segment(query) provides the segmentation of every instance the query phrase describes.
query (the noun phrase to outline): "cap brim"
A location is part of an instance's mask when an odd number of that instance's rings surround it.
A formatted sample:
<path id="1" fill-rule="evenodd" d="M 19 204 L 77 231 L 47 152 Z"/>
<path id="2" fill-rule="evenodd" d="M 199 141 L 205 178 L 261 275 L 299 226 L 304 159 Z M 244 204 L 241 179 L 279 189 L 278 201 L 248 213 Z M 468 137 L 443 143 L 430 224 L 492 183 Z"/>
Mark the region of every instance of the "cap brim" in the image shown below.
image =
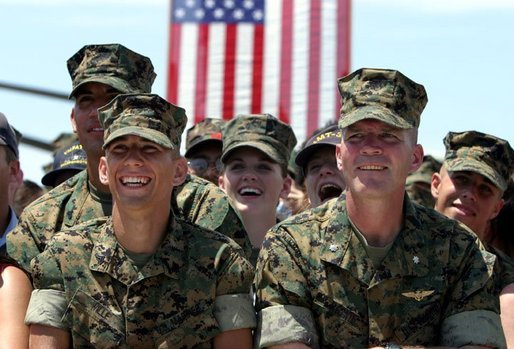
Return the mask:
<path id="1" fill-rule="evenodd" d="M 176 147 L 167 136 L 160 132 L 156 130 L 137 126 L 127 126 L 114 131 L 104 141 L 103 149 L 104 149 L 113 141 L 118 138 L 129 135 L 135 135 L 148 140 L 169 149 L 175 149 Z"/>
<path id="2" fill-rule="evenodd" d="M 66 167 L 64 168 L 58 169 L 50 171 L 44 175 L 41 179 L 41 183 L 46 186 L 53 187 L 55 182 L 55 181 L 60 174 L 67 171 L 72 171 L 76 172 L 75 174 L 80 172 L 85 169 L 83 168 Z"/>
<path id="3" fill-rule="evenodd" d="M 187 158 L 191 156 L 194 151 L 199 145 L 203 145 L 209 143 L 215 144 L 219 144 L 221 148 L 222 147 L 223 141 L 220 139 L 208 138 L 204 138 L 206 139 L 201 139 L 191 143 L 185 153 L 185 157 Z"/>
<path id="4" fill-rule="evenodd" d="M 302 168 L 304 168 L 307 164 L 312 155 L 322 147 L 330 146 L 334 147 L 334 159 L 335 157 L 335 150 L 336 144 L 327 142 L 325 143 L 319 142 L 315 144 L 313 144 L 303 149 L 299 152 L 298 153 L 295 159 L 295 163 Z"/>
<path id="5" fill-rule="evenodd" d="M 113 87 L 121 93 L 130 93 L 135 92 L 133 93 L 140 92 L 131 87 L 131 85 L 124 80 L 117 77 L 111 76 L 93 76 L 82 81 L 76 86 L 74 87 L 69 96 L 70 99 L 74 97 L 78 89 L 87 83 L 94 82 L 101 83 Z"/>
<path id="6" fill-rule="evenodd" d="M 258 150 L 262 152 L 274 161 L 280 164 L 285 161 L 280 155 L 273 147 L 266 144 L 262 142 L 249 141 L 245 142 L 238 142 L 224 150 L 220 160 L 225 163 L 235 150 L 245 147 L 250 147 Z"/>
<path id="7" fill-rule="evenodd" d="M 373 119 L 381 121 L 387 124 L 397 128 L 405 129 L 409 129 L 416 126 L 408 123 L 405 119 L 394 113 L 390 109 L 383 107 L 379 105 L 368 105 L 366 106 L 360 107 L 345 115 L 341 117 L 338 124 L 341 129 L 345 128 L 359 121 L 369 119 Z"/>
<path id="8" fill-rule="evenodd" d="M 448 171 L 468 171 L 480 174 L 491 181 L 498 188 L 503 191 L 507 189 L 507 184 L 503 177 L 499 173 L 486 163 L 482 161 L 478 161 L 473 159 L 468 159 L 457 158 L 445 160 L 445 166 Z"/>

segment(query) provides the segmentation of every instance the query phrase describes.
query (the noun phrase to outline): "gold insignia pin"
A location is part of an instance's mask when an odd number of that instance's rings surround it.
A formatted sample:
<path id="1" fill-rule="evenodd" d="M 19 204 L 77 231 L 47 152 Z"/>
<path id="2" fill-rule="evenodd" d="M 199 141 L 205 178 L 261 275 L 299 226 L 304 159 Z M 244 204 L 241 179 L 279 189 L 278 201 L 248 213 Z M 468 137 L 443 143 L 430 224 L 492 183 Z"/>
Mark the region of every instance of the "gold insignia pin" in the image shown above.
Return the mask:
<path id="1" fill-rule="evenodd" d="M 402 295 L 409 298 L 414 298 L 416 301 L 420 301 L 424 298 L 434 293 L 434 290 L 427 290 L 423 291 L 417 290 L 419 291 L 407 292 L 402 293 Z"/>

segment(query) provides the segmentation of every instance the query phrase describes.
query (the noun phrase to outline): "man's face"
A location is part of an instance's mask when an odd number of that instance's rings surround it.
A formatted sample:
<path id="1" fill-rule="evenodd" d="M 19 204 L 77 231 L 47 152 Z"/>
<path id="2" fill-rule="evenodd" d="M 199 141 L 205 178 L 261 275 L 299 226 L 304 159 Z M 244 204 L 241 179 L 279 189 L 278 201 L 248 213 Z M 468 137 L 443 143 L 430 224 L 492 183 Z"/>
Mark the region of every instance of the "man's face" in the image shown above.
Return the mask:
<path id="1" fill-rule="evenodd" d="M 337 145 L 336 156 L 339 170 L 342 171 L 347 188 L 348 195 L 355 195 L 364 197 L 385 199 L 394 193 L 397 197 L 405 193 L 405 183 L 408 173 L 415 171 L 422 164 L 423 154 L 423 148 L 415 143 L 415 130 L 407 130 L 395 128 L 378 120 L 367 119 L 355 123 L 343 130 L 341 145 Z"/>
<path id="2" fill-rule="evenodd" d="M 244 147 L 236 150 L 232 153 L 226 162 L 224 172 L 219 178 L 219 185 L 221 189 L 225 191 L 238 211 L 246 213 L 251 212 L 257 214 L 264 212 L 274 212 L 280 198 L 286 199 L 289 192 L 291 183 L 291 179 L 283 176 L 281 166 L 272 160 L 259 150 L 248 147 Z"/>
<path id="3" fill-rule="evenodd" d="M 88 157 L 93 156 L 100 157 L 103 153 L 102 147 L 103 143 L 103 130 L 99 122 L 97 109 L 107 104 L 121 92 L 105 84 L 96 82 L 89 82 L 80 87 L 75 94 L 75 104 L 72 110 L 71 119 L 73 130 L 77 135 Z"/>
<path id="4" fill-rule="evenodd" d="M 138 209 L 143 209 L 160 205 L 170 204 L 172 188 L 180 184 L 184 181 L 187 171 L 187 166 L 184 158 L 174 154 L 171 150 L 138 136 L 128 135 L 116 139 L 109 144 L 105 156 L 100 159 L 99 171 L 102 184 L 109 185 L 114 200 L 118 206 L 130 207 Z"/>
<path id="5" fill-rule="evenodd" d="M 502 194 L 501 190 L 491 182 L 480 174 L 468 171 L 462 171 L 448 172 L 444 166 L 439 173 L 435 173 L 432 178 L 432 194 L 436 200 L 435 209 L 448 217 L 458 220 L 466 225 L 480 237 L 485 233 L 488 222 L 496 216 L 503 205 Z"/>
<path id="6" fill-rule="evenodd" d="M 325 145 L 318 148 L 309 159 L 305 167 L 305 184 L 311 207 L 317 207 L 322 203 L 332 198 L 338 197 L 343 191 L 345 187 L 343 175 L 337 167 L 335 151 L 335 146 L 329 145 Z"/>
<path id="7" fill-rule="evenodd" d="M 205 179 L 217 185 L 218 185 L 218 179 L 220 172 L 220 168 L 221 164 L 220 159 L 222 152 L 222 145 L 218 142 L 206 142 L 195 147 L 194 152 L 188 157 L 188 165 L 189 173 Z"/>

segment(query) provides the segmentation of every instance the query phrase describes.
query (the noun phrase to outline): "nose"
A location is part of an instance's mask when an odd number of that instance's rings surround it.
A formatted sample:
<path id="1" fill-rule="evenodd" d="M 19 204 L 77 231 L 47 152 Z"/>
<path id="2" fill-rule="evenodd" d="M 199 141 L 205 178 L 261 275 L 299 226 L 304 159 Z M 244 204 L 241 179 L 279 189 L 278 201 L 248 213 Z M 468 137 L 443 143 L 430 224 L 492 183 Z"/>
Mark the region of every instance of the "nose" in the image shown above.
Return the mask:
<path id="1" fill-rule="evenodd" d="M 472 185 L 466 185 L 462 190 L 462 194 L 461 192 L 462 197 L 472 201 L 476 201 L 477 199 L 477 192 L 476 188 Z"/>
<path id="2" fill-rule="evenodd" d="M 325 176 L 333 175 L 338 171 L 336 162 L 334 162 L 324 163 L 320 170 L 320 174 L 322 177 Z"/>
<path id="3" fill-rule="evenodd" d="M 243 181 L 244 180 L 251 181 L 256 180 L 256 176 L 255 171 L 249 168 L 245 170 L 242 176 Z"/>
<path id="4" fill-rule="evenodd" d="M 361 150 L 361 154 L 366 155 L 378 155 L 382 154 L 382 148 L 381 148 L 379 143 L 377 137 L 373 135 L 368 135 L 363 142 L 363 144 Z"/>
<path id="5" fill-rule="evenodd" d="M 127 155 L 124 161 L 125 166 L 141 166 L 143 163 L 143 159 L 141 155 L 140 150 L 136 148 L 131 148 L 127 153 Z"/>

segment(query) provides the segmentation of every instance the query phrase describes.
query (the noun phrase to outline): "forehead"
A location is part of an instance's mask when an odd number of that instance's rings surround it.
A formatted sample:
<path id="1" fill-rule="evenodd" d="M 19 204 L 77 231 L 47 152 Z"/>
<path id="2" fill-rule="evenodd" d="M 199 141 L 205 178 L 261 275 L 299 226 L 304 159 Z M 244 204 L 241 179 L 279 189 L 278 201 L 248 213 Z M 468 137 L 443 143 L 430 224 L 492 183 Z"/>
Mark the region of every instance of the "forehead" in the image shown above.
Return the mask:
<path id="1" fill-rule="evenodd" d="M 140 136 L 136 135 L 125 135 L 118 137 L 113 140 L 109 143 L 108 148 L 110 148 L 117 145 L 126 144 L 130 144 L 149 145 L 153 145 L 157 147 L 161 147 L 160 145 Z"/>
<path id="2" fill-rule="evenodd" d="M 259 161 L 263 161 L 273 163 L 277 163 L 263 152 L 255 148 L 251 147 L 241 147 L 234 150 L 227 160 L 227 162 L 234 161 L 243 161 L 248 160 Z"/>
<path id="3" fill-rule="evenodd" d="M 334 158 L 335 160 L 336 154 L 335 155 L 336 146 L 334 145 L 325 144 L 323 145 L 319 145 L 312 154 L 307 161 L 307 165 L 308 164 L 312 161 L 321 159 Z"/>

